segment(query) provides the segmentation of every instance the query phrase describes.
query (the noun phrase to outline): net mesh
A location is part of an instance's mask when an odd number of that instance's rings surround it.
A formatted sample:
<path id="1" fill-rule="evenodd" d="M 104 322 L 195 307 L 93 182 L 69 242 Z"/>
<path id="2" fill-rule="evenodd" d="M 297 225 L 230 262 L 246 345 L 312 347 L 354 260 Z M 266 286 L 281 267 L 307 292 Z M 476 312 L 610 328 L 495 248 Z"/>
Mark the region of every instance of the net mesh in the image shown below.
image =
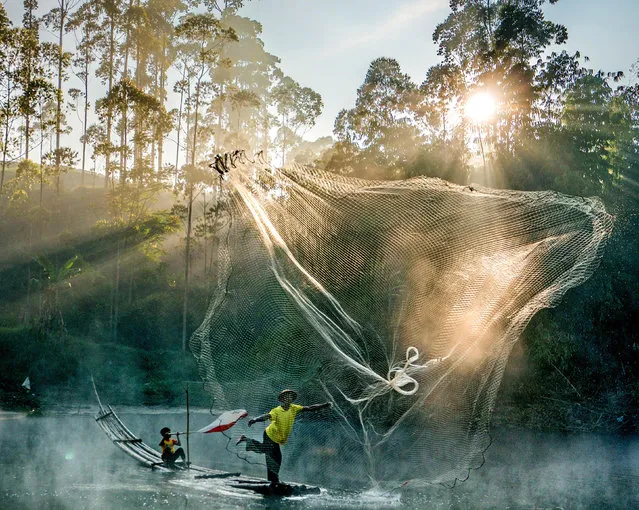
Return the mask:
<path id="1" fill-rule="evenodd" d="M 275 396 L 285 386 L 298 389 L 302 405 L 331 399 L 342 429 L 327 434 L 318 422 L 314 442 L 333 443 L 339 453 L 331 461 L 332 471 L 362 474 L 376 480 L 422 479 L 431 482 L 454 483 L 480 464 L 489 442 L 489 420 L 510 351 L 533 314 L 542 308 L 555 306 L 567 290 L 585 281 L 596 268 L 613 223 L 599 199 L 570 197 L 552 192 L 521 192 L 457 186 L 432 177 L 393 181 L 360 180 L 299 166 L 275 169 L 258 156 L 254 160 L 238 153 L 217 160 L 217 170 L 225 175 L 220 198 L 224 202 L 227 220 L 219 232 L 218 281 L 205 318 L 191 340 L 191 348 L 217 407 L 245 407 L 253 414 L 262 414 L 276 405 Z"/>

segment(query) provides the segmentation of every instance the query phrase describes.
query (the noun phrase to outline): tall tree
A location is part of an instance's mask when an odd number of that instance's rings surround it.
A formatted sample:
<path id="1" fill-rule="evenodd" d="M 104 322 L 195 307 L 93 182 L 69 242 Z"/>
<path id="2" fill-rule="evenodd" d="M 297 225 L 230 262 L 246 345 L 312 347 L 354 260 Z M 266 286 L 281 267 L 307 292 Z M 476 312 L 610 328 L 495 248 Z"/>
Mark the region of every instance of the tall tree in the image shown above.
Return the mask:
<path id="1" fill-rule="evenodd" d="M 189 142 L 191 151 L 190 158 L 190 163 L 184 179 L 186 185 L 185 194 L 187 198 L 184 285 L 182 335 L 182 349 L 186 350 L 188 304 L 189 278 L 191 251 L 191 236 L 193 216 L 193 204 L 196 193 L 196 186 L 201 180 L 197 177 L 198 151 L 198 133 L 200 109 L 210 89 L 210 83 L 206 82 L 205 78 L 210 68 L 218 64 L 220 59 L 220 50 L 228 41 L 237 40 L 234 30 L 222 26 L 219 20 L 210 14 L 186 16 L 176 28 L 176 35 L 182 39 L 182 51 L 189 56 L 190 64 L 188 69 L 194 83 L 194 91 L 192 99 L 193 107 L 193 126 Z"/>
<path id="2" fill-rule="evenodd" d="M 134 84 L 140 90 L 147 92 L 150 88 L 152 82 L 152 78 L 149 74 L 149 57 L 153 50 L 160 45 L 160 39 L 156 33 L 156 27 L 152 26 L 147 6 L 142 4 L 140 0 L 135 0 L 126 13 L 127 18 L 132 27 L 131 36 L 131 44 L 133 51 L 135 61 Z M 143 151 L 143 146 L 139 143 L 143 137 L 139 136 L 136 131 L 134 131 L 133 141 L 134 145 L 133 154 L 133 168 L 139 174 L 139 169 L 147 164 L 147 161 L 143 161 L 144 156 Z M 134 119 L 135 130 L 140 125 L 135 119 Z M 148 163 L 153 164 L 153 159 Z M 156 94 L 152 94 L 157 98 Z"/>
<path id="3" fill-rule="evenodd" d="M 55 86 L 48 82 L 47 88 L 42 89 L 38 97 L 37 120 L 34 126 L 39 132 L 40 136 L 39 145 L 39 171 L 40 183 L 39 204 L 42 209 L 43 201 L 44 185 L 47 181 L 45 178 L 45 142 L 53 132 L 56 124 L 55 107 Z M 49 144 L 49 152 L 53 149 Z"/>
<path id="4" fill-rule="evenodd" d="M 125 123 L 134 129 L 134 143 L 138 146 L 140 153 L 140 159 L 139 164 L 133 167 L 133 173 L 128 177 L 139 183 L 144 183 L 152 179 L 152 171 L 150 165 L 145 165 L 141 159 L 144 154 L 148 154 L 148 147 L 155 139 L 158 132 L 166 133 L 172 127 L 170 122 L 169 115 L 164 108 L 156 98 L 138 89 L 131 79 L 123 79 L 113 87 L 106 99 L 99 105 L 102 112 L 111 112 L 120 113 L 121 123 Z M 126 184 L 126 180 L 121 184 Z"/>
<path id="5" fill-rule="evenodd" d="M 117 234 L 117 238 L 112 285 L 111 310 L 111 322 L 113 339 L 117 339 L 120 309 L 121 265 L 122 257 L 130 244 L 131 232 L 135 232 L 135 223 L 147 214 L 147 204 L 160 191 L 161 187 L 150 170 L 150 166 L 140 164 L 133 168 L 130 178 L 139 185 L 133 186 L 126 180 L 112 190 L 110 197 L 113 220 L 104 226 Z M 120 114 L 121 122 L 131 126 L 135 131 L 134 140 L 143 154 L 145 148 L 153 141 L 158 131 L 165 132 L 171 128 L 166 111 L 157 99 L 137 88 L 131 79 L 123 79 L 113 87 L 108 95 L 99 105 L 101 115 Z M 139 204 L 128 203 L 137 200 L 145 200 Z M 120 229 L 124 229 L 121 236 Z"/>
<path id="6" fill-rule="evenodd" d="M 190 84 L 188 80 L 188 65 L 185 60 L 182 64 L 182 79 L 177 81 L 174 85 L 174 92 L 179 92 L 179 108 L 177 113 L 176 132 L 176 150 L 174 170 L 174 186 L 177 185 L 179 167 L 179 157 L 182 150 L 181 140 L 184 104 L 185 93 L 189 97 L 189 86 Z"/>
<path id="7" fill-rule="evenodd" d="M 227 12 L 234 13 L 244 5 L 248 0 L 200 0 L 196 0 L 196 4 L 197 3 L 203 2 L 206 7 L 210 12 L 217 11 L 221 15 Z"/>
<path id="8" fill-rule="evenodd" d="M 151 55 L 154 65 L 154 82 L 153 87 L 154 95 L 164 107 L 167 100 L 167 73 L 177 56 L 175 48 L 174 25 L 177 18 L 186 8 L 186 4 L 178 0 L 149 0 L 147 7 L 149 19 L 157 38 L 158 42 L 151 50 Z M 157 161 L 158 175 L 161 176 L 164 164 L 164 135 L 157 137 Z M 182 106 L 182 97 L 180 103 L 180 111 Z M 178 138 L 180 129 L 178 127 Z"/>
<path id="9" fill-rule="evenodd" d="M 33 129 L 39 133 L 39 167 L 40 189 L 39 204 L 42 208 L 44 185 L 48 181 L 44 175 L 49 173 L 50 167 L 44 164 L 54 150 L 54 146 L 50 138 L 55 135 L 56 117 L 56 88 L 53 82 L 58 67 L 58 48 L 54 43 L 42 42 L 38 48 L 38 67 L 39 76 L 32 80 L 32 94 L 29 101 L 35 103 Z"/>
<path id="10" fill-rule="evenodd" d="M 513 142 L 517 135 L 530 126 L 530 116 L 533 103 L 537 98 L 537 91 L 534 85 L 534 78 L 537 70 L 535 62 L 550 44 L 563 44 L 567 39 L 567 31 L 564 26 L 546 20 L 542 9 L 547 0 L 521 0 L 514 2 L 507 0 L 453 0 L 450 4 L 452 13 L 436 27 L 433 38 L 448 69 L 456 69 L 464 86 L 460 91 L 468 93 L 479 87 L 489 90 L 495 95 L 499 106 L 498 115 L 491 131 L 494 137 L 494 142 L 501 145 L 507 150 L 513 150 Z M 461 95 L 458 99 L 462 103 L 468 98 Z M 548 0 L 552 5 L 559 0 Z"/>
<path id="11" fill-rule="evenodd" d="M 0 119 L 2 123 L 2 156 L 0 180 L 0 193 L 2 192 L 4 184 L 7 159 L 11 153 L 13 124 L 17 117 L 16 108 L 20 90 L 19 86 L 20 38 L 20 30 L 12 27 L 4 7 L 0 5 Z"/>
<path id="12" fill-rule="evenodd" d="M 58 58 L 57 81 L 56 113 L 55 146 L 55 162 L 56 190 L 59 194 L 60 188 L 60 179 L 62 159 L 65 152 L 61 145 L 61 135 L 63 131 L 63 82 L 66 78 L 66 71 L 70 64 L 71 54 L 64 52 L 63 42 L 63 38 L 65 31 L 65 27 L 71 12 L 77 5 L 79 0 L 57 0 L 58 6 L 47 13 L 44 18 L 45 24 L 49 27 L 57 30 L 58 36 Z"/>
<path id="13" fill-rule="evenodd" d="M 53 261 L 42 255 L 41 255 L 35 258 L 41 269 L 42 274 L 38 281 L 41 285 L 43 294 L 43 304 L 40 315 L 40 326 L 46 335 L 54 333 L 61 334 L 66 334 L 66 329 L 62 309 L 60 306 L 60 295 L 63 289 L 71 287 L 70 280 L 79 273 L 80 269 L 79 256 L 75 255 L 59 266 Z"/>
<path id="14" fill-rule="evenodd" d="M 277 66 L 279 59 L 265 50 L 263 42 L 260 38 L 262 27 L 257 21 L 242 17 L 230 11 L 226 11 L 222 14 L 221 23 L 235 30 L 238 40 L 225 45 L 222 51 L 222 56 L 229 64 L 225 66 L 218 66 L 211 71 L 214 97 L 207 116 L 209 124 L 213 123 L 211 130 L 214 134 L 215 152 L 227 152 L 240 148 L 252 151 L 260 149 L 268 151 L 269 139 L 268 128 L 264 129 L 264 124 L 273 119 L 269 111 L 272 101 L 272 89 L 283 75 Z"/>
<path id="15" fill-rule="evenodd" d="M 122 0 L 97 0 L 103 18 L 102 29 L 100 39 L 102 43 L 99 64 L 95 74 L 101 78 L 106 87 L 106 95 L 109 95 L 115 83 L 120 64 L 118 59 L 117 44 L 118 29 L 122 15 Z M 105 188 L 113 182 L 114 166 L 111 155 L 115 152 L 112 141 L 113 121 L 113 112 L 108 106 L 104 114 L 105 130 L 101 153 L 105 155 Z M 98 107 L 100 101 L 96 101 L 96 107 Z"/>
<path id="16" fill-rule="evenodd" d="M 369 172 L 376 168 L 384 172 L 389 170 L 397 175 L 414 155 L 414 150 L 421 142 L 421 134 L 417 123 L 419 106 L 421 97 L 416 86 L 407 74 L 401 72 L 400 66 L 396 60 L 387 58 L 380 58 L 373 61 L 370 65 L 363 84 L 358 89 L 355 107 L 350 110 L 342 110 L 336 119 L 334 132 L 340 142 L 353 144 L 363 151 L 362 158 L 367 161 Z"/>
<path id="17" fill-rule="evenodd" d="M 308 87 L 303 87 L 290 77 L 284 76 L 274 88 L 272 94 L 279 118 L 280 124 L 278 135 L 279 145 L 281 149 L 282 165 L 285 165 L 287 152 L 300 140 L 300 130 L 314 126 L 317 118 L 321 113 L 323 106 L 322 98 L 319 94 Z"/>
<path id="18" fill-rule="evenodd" d="M 430 132 L 431 141 L 439 139 L 446 141 L 452 132 L 453 123 L 450 119 L 453 115 L 455 99 L 464 93 L 464 85 L 458 70 L 454 65 L 443 63 L 431 67 L 428 71 L 425 81 L 420 85 L 420 92 L 422 96 L 422 104 L 418 107 L 419 115 L 425 122 L 425 130 Z"/>
<path id="19" fill-rule="evenodd" d="M 22 89 L 22 94 L 19 101 L 20 111 L 24 118 L 25 154 L 25 159 L 29 159 L 30 151 L 32 126 L 31 119 L 35 112 L 36 97 L 40 88 L 44 86 L 43 80 L 39 79 L 41 72 L 38 60 L 39 46 L 39 22 L 36 16 L 38 5 L 37 0 L 24 0 L 23 28 L 21 34 L 21 63 L 20 78 Z"/>
<path id="20" fill-rule="evenodd" d="M 96 53 L 101 42 L 101 38 L 98 14 L 98 6 L 93 2 L 87 2 L 79 7 L 70 17 L 66 27 L 66 31 L 80 32 L 77 47 L 77 52 L 72 61 L 77 76 L 82 81 L 83 87 L 82 95 L 84 104 L 83 109 L 82 135 L 81 180 L 83 186 L 85 177 L 88 119 L 88 115 L 90 106 L 89 95 L 90 67 L 96 59 Z"/>
<path id="21" fill-rule="evenodd" d="M 115 191 L 107 195 L 108 215 L 96 223 L 96 230 L 101 234 L 107 236 L 112 244 L 110 248 L 113 252 L 113 270 L 111 282 L 111 296 L 110 317 L 111 337 L 114 342 L 119 340 L 120 311 L 122 303 L 121 294 L 122 281 L 129 280 L 129 297 L 132 291 L 132 277 L 136 261 L 135 252 L 139 249 L 149 254 L 156 250 L 163 236 L 175 230 L 179 219 L 172 213 L 165 211 L 152 212 L 151 208 L 163 186 L 152 181 L 144 186 L 119 185 Z"/>

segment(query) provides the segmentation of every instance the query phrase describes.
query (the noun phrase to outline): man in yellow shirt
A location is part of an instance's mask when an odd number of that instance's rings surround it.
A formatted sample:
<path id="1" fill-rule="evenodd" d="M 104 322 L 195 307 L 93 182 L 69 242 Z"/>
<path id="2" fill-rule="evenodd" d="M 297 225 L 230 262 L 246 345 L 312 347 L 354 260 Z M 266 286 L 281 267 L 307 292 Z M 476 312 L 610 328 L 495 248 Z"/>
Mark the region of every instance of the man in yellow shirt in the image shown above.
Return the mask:
<path id="1" fill-rule="evenodd" d="M 273 484 L 279 483 L 279 471 L 281 466 L 282 458 L 280 446 L 285 444 L 292 429 L 296 415 L 300 412 L 315 411 L 331 407 L 330 402 L 308 406 L 303 406 L 293 403 L 297 397 L 295 390 L 285 389 L 277 396 L 281 405 L 273 409 L 268 413 L 249 420 L 249 427 L 255 423 L 270 420 L 271 422 L 264 431 L 262 442 L 241 435 L 236 444 L 246 441 L 246 450 L 265 454 L 267 469 L 267 479 Z"/>

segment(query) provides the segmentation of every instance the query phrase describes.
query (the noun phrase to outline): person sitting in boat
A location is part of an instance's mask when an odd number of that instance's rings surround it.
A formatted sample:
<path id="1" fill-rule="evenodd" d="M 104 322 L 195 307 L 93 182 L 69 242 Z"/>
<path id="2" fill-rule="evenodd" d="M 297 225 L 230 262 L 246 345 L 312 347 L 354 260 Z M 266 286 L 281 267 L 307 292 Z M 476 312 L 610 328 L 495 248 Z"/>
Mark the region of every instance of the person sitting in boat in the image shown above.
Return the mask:
<path id="1" fill-rule="evenodd" d="M 175 449 L 175 446 L 181 446 L 179 431 L 176 435 L 176 439 L 171 438 L 171 429 L 167 427 L 161 428 L 162 439 L 159 444 L 162 450 L 162 454 L 161 456 L 163 461 L 168 464 L 173 464 L 178 459 L 182 459 L 183 462 L 186 462 L 185 454 L 182 448 Z"/>
<path id="2" fill-rule="evenodd" d="M 248 421 L 249 427 L 258 422 L 271 421 L 264 431 L 262 442 L 241 435 L 236 444 L 238 445 L 242 442 L 246 442 L 246 450 L 265 454 L 267 469 L 267 478 L 273 486 L 279 483 L 279 475 L 282 459 L 280 447 L 285 444 L 292 429 L 296 415 L 301 412 L 317 411 L 325 408 L 329 408 L 333 405 L 329 402 L 307 406 L 292 403 L 297 399 L 297 391 L 286 389 L 279 393 L 278 398 L 281 405 L 272 409 L 269 413 L 259 416 Z"/>

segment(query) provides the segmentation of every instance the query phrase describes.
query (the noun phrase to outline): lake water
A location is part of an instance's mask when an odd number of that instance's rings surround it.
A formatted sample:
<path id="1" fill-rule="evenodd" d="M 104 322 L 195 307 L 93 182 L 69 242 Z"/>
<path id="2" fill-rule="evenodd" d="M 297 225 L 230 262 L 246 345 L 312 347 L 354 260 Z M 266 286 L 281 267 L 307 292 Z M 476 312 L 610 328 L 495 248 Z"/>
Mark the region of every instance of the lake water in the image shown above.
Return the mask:
<path id="1" fill-rule="evenodd" d="M 297 424 L 290 444 L 286 446 L 281 479 L 326 486 L 320 495 L 275 500 L 229 490 L 228 483 L 221 480 L 198 480 L 181 473 L 161 473 L 140 466 L 111 443 L 94 421 L 95 409 L 79 408 L 42 417 L 27 417 L 18 413 L 0 413 L 0 436 L 3 446 L 0 467 L 0 509 L 105 509 L 172 508 L 179 509 L 300 508 L 380 508 L 522 508 L 639 508 L 639 438 L 592 435 L 565 435 L 506 429 L 492 430 L 493 444 L 486 453 L 485 466 L 471 473 L 469 480 L 451 489 L 439 485 L 419 486 L 412 482 L 402 488 L 364 489 L 356 467 L 337 476 L 327 476 L 333 471 L 335 451 L 314 446 L 303 421 Z M 222 436 L 191 436 L 191 461 L 198 465 L 264 477 L 264 467 L 248 464 L 235 455 L 234 441 L 226 448 L 228 440 Z M 153 446 L 160 440 L 158 430 L 166 424 L 175 431 L 184 429 L 184 411 L 178 409 L 116 408 L 118 414 L 131 430 Z M 192 412 L 191 422 L 196 428 L 212 421 L 207 410 Z M 308 441 L 307 454 L 302 454 L 301 441 Z M 255 438 L 261 434 L 261 428 L 251 432 Z M 243 424 L 238 432 L 247 432 Z"/>

